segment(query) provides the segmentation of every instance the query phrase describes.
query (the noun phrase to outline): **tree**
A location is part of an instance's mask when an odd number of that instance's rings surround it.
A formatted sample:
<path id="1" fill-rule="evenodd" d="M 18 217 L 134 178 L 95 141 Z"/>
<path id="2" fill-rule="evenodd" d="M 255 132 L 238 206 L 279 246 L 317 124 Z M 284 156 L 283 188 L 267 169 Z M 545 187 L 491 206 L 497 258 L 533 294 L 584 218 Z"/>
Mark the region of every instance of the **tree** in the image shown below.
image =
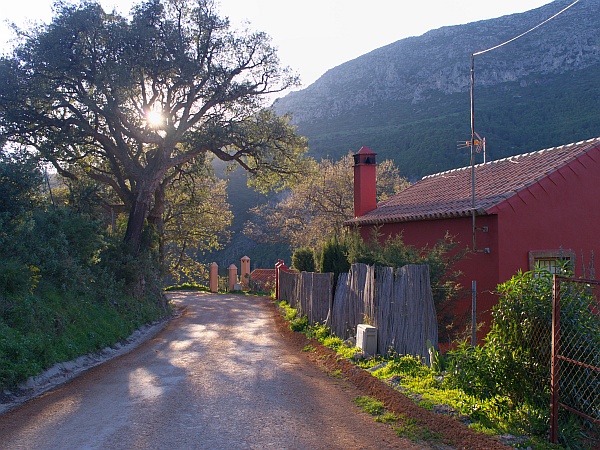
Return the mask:
<path id="1" fill-rule="evenodd" d="M 286 68 L 280 67 L 276 52 L 265 33 L 235 33 L 229 29 L 229 20 L 218 17 L 212 0 L 151 0 L 133 7 L 130 18 L 106 12 L 94 0 L 75 6 L 57 2 L 53 22 L 21 33 L 22 40 L 12 54 L 0 59 L 0 140 L 35 148 L 65 177 L 76 179 L 80 176 L 72 167 L 80 167 L 91 179 L 111 187 L 129 214 L 124 238 L 135 255 L 142 250 L 142 231 L 145 223 L 156 224 L 164 216 L 166 191 L 181 169 L 203 155 L 212 154 L 224 161 L 238 164 L 248 171 L 255 186 L 264 189 L 284 186 L 286 178 L 299 173 L 306 140 L 297 136 L 286 117 L 277 117 L 268 110 L 261 109 L 263 98 L 294 85 L 298 79 Z"/>
<path id="2" fill-rule="evenodd" d="M 310 170 L 305 178 L 287 192 L 279 201 L 253 208 L 252 212 L 257 219 L 246 224 L 245 232 L 258 241 L 269 242 L 286 242 L 294 248 L 301 247 L 320 248 L 330 235 L 342 236 L 345 222 L 353 217 L 353 159 L 351 153 L 337 162 L 325 159 L 320 162 L 313 161 Z M 409 186 L 408 181 L 400 176 L 398 169 L 391 160 L 387 160 L 378 165 L 378 199 L 383 200 Z"/>
<path id="3" fill-rule="evenodd" d="M 19 152 L 10 154 L 0 149 L 0 222 L 3 218 L 9 220 L 32 209 L 40 203 L 39 195 L 42 182 L 42 174 L 39 168 L 39 162 L 26 153 Z"/>
<path id="4" fill-rule="evenodd" d="M 320 271 L 323 273 L 332 272 L 334 275 L 334 282 L 337 282 L 339 274 L 350 270 L 351 266 L 347 255 L 348 249 L 345 243 L 339 241 L 335 235 L 334 235 L 328 239 L 323 246 L 322 251 L 320 265 Z"/>
<path id="5" fill-rule="evenodd" d="M 162 244 L 160 249 L 165 266 L 165 272 L 177 283 L 184 281 L 196 281 L 200 276 L 205 275 L 205 266 L 198 262 L 197 253 L 219 249 L 222 242 L 229 238 L 227 227 L 231 225 L 233 216 L 227 203 L 226 184 L 224 180 L 216 180 L 209 172 L 205 176 L 205 182 L 201 184 L 197 182 L 195 175 L 200 169 L 192 167 L 189 172 L 181 171 L 173 180 L 165 200 L 166 205 L 162 222 L 164 226 L 163 234 L 167 237 Z"/>

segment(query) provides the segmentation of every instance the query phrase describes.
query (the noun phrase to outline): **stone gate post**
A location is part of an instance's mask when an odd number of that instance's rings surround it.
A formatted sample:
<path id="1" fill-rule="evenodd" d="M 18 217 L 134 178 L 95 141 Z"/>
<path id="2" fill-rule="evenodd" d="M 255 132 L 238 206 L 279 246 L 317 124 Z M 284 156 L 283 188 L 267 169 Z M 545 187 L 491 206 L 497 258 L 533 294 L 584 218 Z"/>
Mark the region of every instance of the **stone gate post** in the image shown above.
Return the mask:
<path id="1" fill-rule="evenodd" d="M 214 293 L 218 292 L 218 264 L 215 262 L 213 262 L 210 267 L 209 276 L 209 285 L 210 291 Z"/>
<path id="2" fill-rule="evenodd" d="M 231 264 L 228 269 L 228 285 L 229 291 L 234 291 L 235 289 L 235 284 L 237 284 L 237 267 L 233 264 Z"/>
<path id="3" fill-rule="evenodd" d="M 244 288 L 247 288 L 249 283 L 250 275 L 250 258 L 247 256 L 245 256 L 241 258 L 241 274 L 240 272 L 241 283 Z"/>

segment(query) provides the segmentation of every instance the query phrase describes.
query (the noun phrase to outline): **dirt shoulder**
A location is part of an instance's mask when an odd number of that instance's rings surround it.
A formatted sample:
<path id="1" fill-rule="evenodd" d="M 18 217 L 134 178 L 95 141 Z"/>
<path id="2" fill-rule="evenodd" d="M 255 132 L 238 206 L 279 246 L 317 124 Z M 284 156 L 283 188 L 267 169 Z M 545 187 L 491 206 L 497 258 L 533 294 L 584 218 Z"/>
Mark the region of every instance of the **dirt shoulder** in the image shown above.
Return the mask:
<path id="1" fill-rule="evenodd" d="M 322 345 L 317 340 L 308 340 L 304 334 L 291 331 L 274 302 L 265 299 L 272 313 L 280 335 L 301 353 L 306 344 L 314 347 L 315 352 L 303 352 L 312 362 L 329 372 L 340 371 L 344 378 L 363 394 L 370 396 L 382 401 L 388 410 L 414 419 L 434 433 L 443 436 L 442 441 L 453 448 L 466 449 L 499 450 L 512 448 L 503 444 L 497 439 L 471 429 L 462 423 L 448 416 L 440 415 L 424 409 L 415 404 L 411 399 L 347 360 L 338 358 L 334 351 Z"/>

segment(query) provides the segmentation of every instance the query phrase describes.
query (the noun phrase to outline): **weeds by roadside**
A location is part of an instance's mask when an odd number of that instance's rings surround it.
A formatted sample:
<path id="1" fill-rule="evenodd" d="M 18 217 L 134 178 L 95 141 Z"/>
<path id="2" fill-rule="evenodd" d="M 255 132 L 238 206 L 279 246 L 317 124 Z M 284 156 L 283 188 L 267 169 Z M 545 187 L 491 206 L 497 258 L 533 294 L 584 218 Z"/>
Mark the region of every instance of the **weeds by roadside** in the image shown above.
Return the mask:
<path id="1" fill-rule="evenodd" d="M 352 401 L 366 413 L 374 417 L 375 422 L 383 423 L 390 425 L 396 434 L 401 437 L 409 439 L 414 442 L 430 441 L 435 440 L 441 440 L 442 437 L 432 432 L 426 427 L 418 423 L 418 421 L 401 414 L 397 415 L 392 412 L 386 411 L 383 402 L 368 396 L 359 396 Z"/>
<path id="2" fill-rule="evenodd" d="M 336 351 L 338 357 L 347 359 L 412 399 L 419 407 L 432 412 L 453 417 L 473 429 L 491 436 L 502 436 L 502 441 L 516 448 L 547 449 L 563 448 L 548 443 L 541 439 L 525 436 L 523 432 L 526 427 L 524 419 L 520 414 L 506 409 L 506 398 L 499 396 L 489 399 L 483 399 L 465 393 L 450 382 L 447 373 L 427 367 L 419 358 L 391 353 L 385 356 L 379 356 L 363 359 L 356 356 L 361 352 L 358 348 L 350 347 L 339 338 L 330 334 L 330 330 L 323 324 L 312 326 L 303 326 L 298 329 L 309 338 L 315 339 L 323 345 Z M 397 422 L 396 427 L 403 437 L 420 440 L 434 440 L 439 437 L 434 434 L 428 435 L 428 430 L 419 430 L 419 424 L 407 418 L 403 421 L 399 414 L 383 413 L 377 415 L 376 420 L 384 422 Z M 285 301 L 278 304 L 289 321 L 299 324 L 296 310 L 289 307 Z"/>

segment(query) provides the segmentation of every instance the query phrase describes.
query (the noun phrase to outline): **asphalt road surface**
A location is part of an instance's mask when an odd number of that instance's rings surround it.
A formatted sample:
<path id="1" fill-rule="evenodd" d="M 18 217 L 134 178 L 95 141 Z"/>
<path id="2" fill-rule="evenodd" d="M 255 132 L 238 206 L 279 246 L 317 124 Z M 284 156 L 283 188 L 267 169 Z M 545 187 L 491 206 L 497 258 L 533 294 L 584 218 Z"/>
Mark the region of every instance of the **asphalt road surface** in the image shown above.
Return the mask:
<path id="1" fill-rule="evenodd" d="M 309 361 L 305 355 L 290 347 L 274 327 L 272 313 L 262 299 L 237 295 L 217 295 L 182 292 L 171 295 L 184 312 L 168 324 L 163 331 L 131 352 L 92 369 L 63 387 L 25 404 L 0 417 L 0 449 L 328 449 L 423 448 L 396 436 L 389 426 L 374 422 L 373 418 L 362 412 L 351 401 L 358 393 L 344 381 L 326 374 Z"/>

